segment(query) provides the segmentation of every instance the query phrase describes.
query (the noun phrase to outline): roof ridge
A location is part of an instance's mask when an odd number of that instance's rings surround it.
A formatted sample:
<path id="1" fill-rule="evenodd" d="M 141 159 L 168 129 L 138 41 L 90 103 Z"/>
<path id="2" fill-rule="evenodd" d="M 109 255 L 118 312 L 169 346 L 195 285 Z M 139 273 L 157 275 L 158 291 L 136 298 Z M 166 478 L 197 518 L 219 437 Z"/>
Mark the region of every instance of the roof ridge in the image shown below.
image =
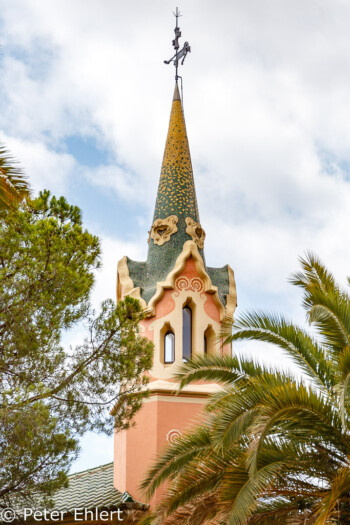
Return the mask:
<path id="1" fill-rule="evenodd" d="M 74 473 L 68 475 L 68 479 L 69 478 L 75 477 L 90 473 L 92 472 L 100 469 L 103 470 L 108 467 L 113 466 L 114 462 L 113 461 L 108 463 L 100 465 L 96 467 L 90 468 L 83 471 L 81 471 Z"/>

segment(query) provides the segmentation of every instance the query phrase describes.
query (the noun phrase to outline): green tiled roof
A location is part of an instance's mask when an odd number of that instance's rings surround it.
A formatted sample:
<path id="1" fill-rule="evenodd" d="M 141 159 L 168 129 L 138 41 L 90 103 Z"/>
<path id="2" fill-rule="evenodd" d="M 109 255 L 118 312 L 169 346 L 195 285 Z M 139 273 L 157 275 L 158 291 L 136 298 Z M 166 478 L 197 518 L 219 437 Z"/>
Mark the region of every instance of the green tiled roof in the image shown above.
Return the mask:
<path id="1" fill-rule="evenodd" d="M 127 258 L 127 265 L 129 270 L 129 274 L 133 282 L 135 287 L 140 287 L 141 296 L 148 302 L 154 294 L 156 290 L 156 283 L 165 280 L 167 276 L 167 273 L 159 267 L 154 268 L 152 271 L 147 262 L 138 262 Z M 223 305 L 226 306 L 227 300 L 227 296 L 229 293 L 229 280 L 228 265 L 220 268 L 206 267 L 207 272 L 212 282 L 212 284 L 218 288 L 219 297 Z M 168 264 L 171 268 L 170 264 L 175 264 L 175 260 Z"/>
<path id="2" fill-rule="evenodd" d="M 98 509 L 99 511 L 121 509 L 142 512 L 148 510 L 149 506 L 133 499 L 131 495 L 127 492 L 122 493 L 115 488 L 113 482 L 113 476 L 114 464 L 113 462 L 103 465 L 77 473 L 68 476 L 68 486 L 59 490 L 50 498 L 53 504 L 49 511 L 54 511 L 63 512 L 68 517 L 74 513 L 75 509 L 83 509 L 87 511 Z M 23 510 L 28 504 L 23 503 L 15 505 L 18 516 L 14 523 L 16 525 L 22 522 Z M 41 505 L 35 506 L 36 495 L 33 495 L 33 499 L 30 506 L 35 510 L 42 510 Z M 34 522 L 31 519 L 26 521 Z"/>
<path id="3" fill-rule="evenodd" d="M 84 508 L 88 509 L 97 507 L 99 508 L 104 507 L 117 506 L 126 501 L 126 496 L 114 488 L 113 483 L 113 463 L 114 462 L 71 475 L 70 474 L 68 487 L 60 489 L 53 498 L 55 510 L 69 512 L 76 508 Z"/>
<path id="4" fill-rule="evenodd" d="M 164 280 L 173 267 L 177 258 L 182 251 L 185 242 L 192 239 L 186 231 L 186 224 L 185 219 L 189 217 L 199 223 L 199 215 L 189 146 L 181 99 L 180 98 L 178 88 L 176 83 L 172 106 L 168 132 L 162 164 L 153 220 L 166 218 L 173 215 L 177 216 L 177 232 L 171 235 L 170 240 L 159 246 L 150 238 L 147 261 L 147 267 L 144 272 L 143 282 L 148 284 L 149 292 L 145 291 L 145 298 L 146 302 L 153 295 L 157 282 Z M 204 259 L 203 250 L 199 251 Z"/>
<path id="5" fill-rule="evenodd" d="M 218 293 L 221 301 L 224 306 L 226 306 L 227 300 L 227 296 L 229 293 L 229 276 L 228 265 L 223 266 L 225 267 L 217 268 L 211 267 L 207 267 L 207 272 L 212 282 L 212 284 L 218 288 Z"/>

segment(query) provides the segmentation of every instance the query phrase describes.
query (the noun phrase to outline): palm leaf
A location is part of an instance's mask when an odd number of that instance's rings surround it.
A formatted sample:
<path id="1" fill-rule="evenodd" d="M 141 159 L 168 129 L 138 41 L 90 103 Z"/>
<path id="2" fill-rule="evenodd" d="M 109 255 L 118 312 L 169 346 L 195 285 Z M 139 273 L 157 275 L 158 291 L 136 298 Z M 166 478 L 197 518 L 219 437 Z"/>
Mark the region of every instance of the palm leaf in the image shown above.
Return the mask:
<path id="1" fill-rule="evenodd" d="M 286 352 L 308 378 L 311 381 L 319 388 L 324 389 L 328 386 L 334 383 L 334 379 L 329 369 L 329 361 L 325 356 L 324 349 L 320 346 L 316 340 L 300 328 L 286 321 L 283 316 L 275 315 L 267 315 L 260 312 L 252 312 L 252 313 L 241 315 L 235 324 L 235 333 L 228 338 L 227 342 L 240 340 L 251 339 L 270 343 L 279 347 Z"/>
<path id="2" fill-rule="evenodd" d="M 305 259 L 300 259 L 304 272 L 295 274 L 290 281 L 304 290 L 304 298 L 303 303 L 306 310 L 309 322 L 315 324 L 323 337 L 329 349 L 332 353 L 337 352 L 344 346 L 350 346 L 350 299 L 348 294 L 338 286 L 333 276 L 324 266 L 317 257 L 310 253 L 308 253 Z"/>
<path id="3" fill-rule="evenodd" d="M 186 362 L 180 366 L 174 376 L 176 379 L 180 381 L 180 389 L 181 389 L 193 381 L 211 381 L 220 382 L 226 384 L 231 384 L 238 380 L 243 376 L 240 367 L 240 362 L 238 358 L 234 356 L 232 357 L 228 356 L 222 357 L 215 355 L 204 355 L 202 356 L 197 356 L 193 359 Z"/>
<path id="4" fill-rule="evenodd" d="M 210 449 L 211 443 L 211 436 L 209 430 L 205 425 L 197 428 L 192 432 L 183 436 L 170 446 L 166 447 L 162 453 L 160 453 L 156 461 L 139 487 L 144 490 L 147 497 L 151 497 L 159 486 L 167 479 L 171 479 L 175 476 L 192 461 L 202 455 L 206 455 Z"/>
<path id="5" fill-rule="evenodd" d="M 30 195 L 30 187 L 27 181 L 27 177 L 24 175 L 22 170 L 16 166 L 14 160 L 8 153 L 4 146 L 0 145 L 0 208 L 11 208 L 17 202 Z"/>
<path id="6" fill-rule="evenodd" d="M 348 503 L 344 503 L 347 507 L 344 512 L 339 512 L 336 507 L 341 501 L 344 494 L 347 502 L 348 500 L 350 489 L 350 469 L 348 467 L 339 470 L 332 481 L 331 488 L 323 498 L 318 507 L 318 516 L 315 525 L 324 525 L 330 522 L 329 520 L 333 518 L 336 519 L 342 516 L 345 518 L 344 514 L 346 514 L 348 519 L 350 519 L 350 509 Z M 348 523 L 349 521 L 345 520 L 341 523 Z"/>

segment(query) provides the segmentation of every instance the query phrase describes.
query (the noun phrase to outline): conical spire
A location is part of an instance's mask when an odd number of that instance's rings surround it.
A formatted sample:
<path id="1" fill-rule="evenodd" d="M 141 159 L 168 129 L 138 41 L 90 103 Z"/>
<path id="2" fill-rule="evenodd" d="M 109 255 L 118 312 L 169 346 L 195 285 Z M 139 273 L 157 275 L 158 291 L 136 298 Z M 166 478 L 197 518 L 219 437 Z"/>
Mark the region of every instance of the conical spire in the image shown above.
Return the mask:
<path id="1" fill-rule="evenodd" d="M 177 257 L 182 253 L 185 241 L 194 240 L 203 258 L 203 246 L 205 234 L 199 223 L 199 216 L 194 181 L 189 147 L 180 94 L 176 82 L 173 99 L 168 132 L 161 171 L 152 226 L 150 232 L 147 264 L 149 277 L 157 278 L 157 282 L 164 279 L 173 268 Z"/>
<path id="2" fill-rule="evenodd" d="M 180 222 L 180 218 L 191 217 L 195 222 L 199 222 L 199 216 L 190 153 L 186 129 L 181 100 L 177 83 L 176 82 L 175 87 L 169 126 L 162 166 L 153 220 L 160 219 L 164 219 L 171 215 L 176 215 Z"/>

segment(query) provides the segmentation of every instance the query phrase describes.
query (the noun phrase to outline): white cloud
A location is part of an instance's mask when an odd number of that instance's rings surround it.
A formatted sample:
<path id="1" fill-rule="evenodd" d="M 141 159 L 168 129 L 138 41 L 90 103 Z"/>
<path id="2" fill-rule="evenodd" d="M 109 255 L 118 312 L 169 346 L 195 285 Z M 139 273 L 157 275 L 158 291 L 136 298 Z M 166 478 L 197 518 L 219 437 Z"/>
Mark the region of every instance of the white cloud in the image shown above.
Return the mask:
<path id="1" fill-rule="evenodd" d="M 126 201 L 133 202 L 137 201 L 147 205 L 151 196 L 149 191 L 141 192 L 139 190 L 140 186 L 144 183 L 138 174 L 125 168 L 115 165 L 106 165 L 91 169 L 85 168 L 84 170 L 84 174 L 87 180 L 92 184 L 114 190 L 117 195 Z"/>
<path id="2" fill-rule="evenodd" d="M 42 189 L 48 188 L 59 194 L 63 192 L 66 188 L 67 182 L 74 172 L 76 165 L 75 158 L 68 154 L 59 153 L 47 147 L 43 142 L 27 140 L 1 134 L 1 142 L 5 144 L 14 158 L 18 161 L 28 177 L 34 192 L 37 192 Z"/>
<path id="3" fill-rule="evenodd" d="M 104 434 L 97 434 L 92 432 L 88 432 L 80 439 L 80 444 L 81 452 L 78 458 L 75 462 L 71 470 L 72 473 L 76 473 L 87 469 L 88 468 L 93 468 L 113 461 L 114 455 L 114 440 L 113 436 L 108 436 Z"/>
<path id="4" fill-rule="evenodd" d="M 101 241 L 102 259 L 103 262 L 102 269 L 96 272 L 96 281 L 92 297 L 92 302 L 95 308 L 98 309 L 102 301 L 108 298 L 116 299 L 116 283 L 117 265 L 119 260 L 126 255 L 134 260 L 144 260 L 146 256 L 145 247 L 139 243 L 127 242 L 120 239 L 113 238 L 106 236 L 100 236 Z"/>

